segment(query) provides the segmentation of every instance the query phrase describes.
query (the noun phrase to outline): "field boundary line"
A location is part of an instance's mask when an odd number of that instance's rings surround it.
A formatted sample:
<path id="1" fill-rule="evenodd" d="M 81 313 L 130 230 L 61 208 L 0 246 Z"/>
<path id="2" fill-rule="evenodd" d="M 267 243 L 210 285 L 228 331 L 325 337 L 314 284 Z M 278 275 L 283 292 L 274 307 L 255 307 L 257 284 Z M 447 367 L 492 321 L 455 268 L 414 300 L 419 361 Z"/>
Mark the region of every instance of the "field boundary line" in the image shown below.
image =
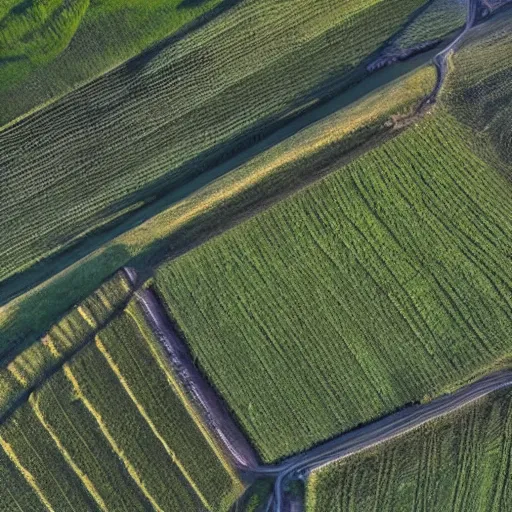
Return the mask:
<path id="1" fill-rule="evenodd" d="M 127 393 L 141 415 L 150 427 L 152 432 L 161 444 L 172 461 L 178 468 L 184 477 L 204 506 L 210 511 L 212 510 L 211 506 L 201 492 L 197 485 L 187 471 L 184 466 L 158 430 L 149 416 L 147 412 L 137 399 L 127 382 L 119 368 L 98 335 L 95 336 L 95 344 L 98 349 L 105 359 L 109 366 L 120 382 L 123 388 Z"/>
<path id="2" fill-rule="evenodd" d="M 109 512 L 105 503 L 89 478 L 78 466 L 73 460 L 73 459 L 51 427 L 46 421 L 42 412 L 39 406 L 38 399 L 33 392 L 29 398 L 29 402 L 36 416 L 56 444 L 57 448 L 71 468 L 84 485 L 89 493 L 103 512 Z"/>
<path id="3" fill-rule="evenodd" d="M 170 370 L 162 360 L 163 356 L 148 338 L 135 315 L 127 308 L 125 311 L 135 323 L 143 338 L 161 369 L 164 373 L 170 385 L 183 404 L 186 410 L 221 463 L 228 473 L 236 483 L 240 483 L 239 477 L 227 458 L 224 452 L 212 435 L 204 423 L 199 412 L 195 408 L 188 396 Z M 147 326 L 148 330 L 151 327 Z"/>
<path id="4" fill-rule="evenodd" d="M 78 397 L 96 421 L 100 429 L 116 454 L 124 464 L 129 474 L 141 490 L 143 494 L 157 512 L 164 512 L 164 511 L 150 494 L 134 467 L 120 448 L 105 424 L 101 416 L 89 400 L 84 394 L 79 384 L 68 363 L 65 363 L 62 367 L 66 376 L 72 385 Z"/>

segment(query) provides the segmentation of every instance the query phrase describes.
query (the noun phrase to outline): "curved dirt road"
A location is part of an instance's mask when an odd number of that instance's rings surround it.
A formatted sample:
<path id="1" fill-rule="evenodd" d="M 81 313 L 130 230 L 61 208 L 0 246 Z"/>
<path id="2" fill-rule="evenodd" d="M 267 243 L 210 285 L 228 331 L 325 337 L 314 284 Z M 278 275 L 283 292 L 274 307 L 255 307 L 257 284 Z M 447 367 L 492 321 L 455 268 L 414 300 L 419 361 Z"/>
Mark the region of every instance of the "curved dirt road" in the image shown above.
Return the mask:
<path id="1" fill-rule="evenodd" d="M 437 77 L 436 84 L 432 92 L 420 105 L 419 110 L 421 110 L 425 107 L 434 103 L 435 102 L 445 80 L 448 70 L 448 58 L 451 52 L 456 50 L 458 46 L 467 33 L 475 24 L 477 17 L 478 8 L 480 4 L 480 0 L 467 0 L 468 4 L 467 19 L 464 29 L 458 37 L 439 53 L 435 56 L 433 61 L 436 67 L 437 73 Z"/>
<path id="2" fill-rule="evenodd" d="M 381 444 L 415 429 L 426 423 L 451 413 L 495 391 L 512 386 L 512 371 L 504 370 L 489 375 L 448 395 L 438 398 L 425 405 L 413 405 L 372 423 L 342 435 L 334 439 L 288 459 L 277 465 L 259 468 L 258 472 L 263 475 L 273 475 L 277 477 L 274 488 L 274 512 L 284 512 L 284 489 L 286 482 L 297 478 L 302 479 L 310 472 L 328 464 Z"/>

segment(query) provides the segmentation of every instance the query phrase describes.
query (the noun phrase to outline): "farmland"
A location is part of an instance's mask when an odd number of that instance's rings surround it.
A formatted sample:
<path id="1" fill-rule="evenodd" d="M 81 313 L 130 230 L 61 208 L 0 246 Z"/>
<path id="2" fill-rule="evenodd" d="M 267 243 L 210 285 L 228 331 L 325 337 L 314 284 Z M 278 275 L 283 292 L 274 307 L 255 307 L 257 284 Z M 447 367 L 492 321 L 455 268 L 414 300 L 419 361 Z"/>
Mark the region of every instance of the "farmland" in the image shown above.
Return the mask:
<path id="1" fill-rule="evenodd" d="M 486 147 L 488 139 L 502 160 L 507 164 L 509 175 L 512 171 L 512 30 L 512 12 L 510 9 L 476 30 L 460 50 L 450 59 L 453 72 L 449 76 L 446 86 L 445 101 L 455 115 L 463 122 L 473 127 L 481 133 L 481 146 Z"/>
<path id="2" fill-rule="evenodd" d="M 313 473 L 307 484 L 307 512 L 339 512 L 353 510 L 378 510 L 384 512 L 408 510 L 423 511 L 443 510 L 454 512 L 500 512 L 512 508 L 512 494 L 508 464 L 511 456 L 512 440 L 512 412 L 510 391 L 498 393 L 407 435 L 399 440 L 391 441 L 372 450 L 320 469 Z"/>
<path id="3" fill-rule="evenodd" d="M 329 0 L 296 2 L 252 1 L 248 0 L 218 16 L 209 23 L 166 46 L 139 65 L 130 63 L 73 92 L 29 117 L 0 131 L 0 169 L 5 169 L 0 197 L 0 228 L 4 236 L 0 257 L 0 281 L 27 269 L 42 259 L 73 247 L 74 243 L 100 228 L 107 230 L 162 194 L 190 180 L 245 146 L 255 143 L 270 129 L 335 91 L 364 58 L 374 51 L 396 31 L 423 2 L 419 0 L 362 0 L 333 4 Z"/>
<path id="4" fill-rule="evenodd" d="M 436 40 L 444 37 L 448 34 L 464 26 L 467 8 L 467 0 L 434 0 L 426 9 L 415 21 L 408 26 L 394 44 L 398 48 L 404 49 L 413 47 L 424 42 Z"/>
<path id="5" fill-rule="evenodd" d="M 243 489 L 237 474 L 216 440 L 211 437 L 155 340 L 147 334 L 137 304 L 132 301 L 122 315 L 117 315 L 57 371 L 38 386 L 0 425 L 0 442 L 2 458 L 10 461 L 1 469 L 13 483 L 11 487 L 2 486 L 2 500 L 10 503 L 28 486 L 30 491 L 20 499 L 38 501 L 37 511 L 43 506 L 51 510 L 149 510 L 201 510 L 226 511 Z"/>
<path id="6" fill-rule="evenodd" d="M 510 355 L 511 277 L 509 257 L 512 240 L 510 181 L 471 151 L 472 133 L 440 108 L 435 114 L 314 185 L 243 224 L 160 268 L 156 277 L 159 290 L 198 361 L 230 405 L 266 461 L 275 460 L 400 407 L 468 379 Z"/>
<path id="7" fill-rule="evenodd" d="M 121 271 L 105 282 L 101 287 L 70 311 L 37 342 L 30 345 L 21 351 L 22 344 L 13 342 L 11 348 L 21 353 L 15 354 L 5 350 L 0 352 L 3 364 L 0 370 L 0 419 L 12 407 L 36 386 L 42 382 L 51 372 L 60 367 L 65 359 L 81 348 L 87 341 L 102 326 L 106 324 L 119 309 L 123 307 L 130 297 L 133 288 L 125 273 Z"/>
<path id="8" fill-rule="evenodd" d="M 2 107 L 0 121 L 1 126 L 109 70 L 141 52 L 154 43 L 170 35 L 220 4 L 222 0 L 207 0 L 203 2 L 193 2 L 185 0 L 153 0 L 149 2 L 142 0 L 36 0 L 32 1 L 14 0 L 4 0 L 0 8 L 0 103 Z"/>
<path id="9" fill-rule="evenodd" d="M 155 0 L 146 5 L 140 0 L 5 0 L 0 7 L 0 106 L 0 222 L 0 510 L 213 512 L 301 510 L 304 497 L 308 512 L 425 510 L 430 511 L 512 510 L 510 486 L 512 367 L 512 193 L 511 8 L 490 13 L 479 0 Z M 467 7 L 468 27 L 457 37 Z"/>
<path id="10" fill-rule="evenodd" d="M 387 124 L 391 118 L 401 118 L 409 114 L 434 85 L 435 74 L 432 67 L 424 67 L 406 75 L 332 114 L 278 144 L 243 162 L 233 164 L 234 170 L 216 180 L 135 228 L 120 236 L 85 259 L 79 262 L 66 272 L 7 305 L 0 316 L 0 352 L 4 352 L 23 339 L 38 337 L 63 313 L 102 283 L 108 275 L 124 265 L 136 265 L 142 270 L 168 256 L 170 246 L 176 255 L 214 234 L 220 228 L 225 229 L 243 217 L 329 171 L 330 166 L 339 158 L 350 159 L 360 147 L 391 133 L 394 129 Z M 24 282 L 21 276 L 11 283 L 17 287 Z M 52 272 L 51 264 L 46 263 L 45 272 Z M 5 283 L 3 293 L 8 294 L 9 287 Z M 37 318 L 33 314 L 34 306 L 38 308 Z M 69 265 L 68 259 L 64 258 L 64 264 Z"/>

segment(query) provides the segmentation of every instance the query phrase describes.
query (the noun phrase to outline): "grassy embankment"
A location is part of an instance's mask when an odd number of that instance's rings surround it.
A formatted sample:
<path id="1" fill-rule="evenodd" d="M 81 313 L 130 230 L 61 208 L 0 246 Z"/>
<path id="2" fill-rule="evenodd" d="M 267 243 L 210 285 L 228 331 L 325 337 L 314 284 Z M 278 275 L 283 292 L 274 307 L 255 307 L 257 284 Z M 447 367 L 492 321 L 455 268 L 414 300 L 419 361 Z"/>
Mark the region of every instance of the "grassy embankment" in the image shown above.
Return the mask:
<path id="1" fill-rule="evenodd" d="M 256 142 L 269 127 L 329 94 L 335 85 L 395 32 L 425 0 L 356 0 L 334 4 L 329 0 L 284 2 L 247 0 L 164 48 L 144 63 L 126 65 L 65 97 L 32 116 L 0 132 L 0 168 L 5 167 L 0 204 L 0 229 L 4 236 L 0 256 L 0 282 L 25 270 L 41 260 L 68 249 L 100 227 L 107 230 L 148 203 L 186 183 L 231 155 L 242 146 Z"/>
<path id="2" fill-rule="evenodd" d="M 80 84 L 90 80 L 143 51 L 154 43 L 166 37 L 220 4 L 222 0 L 153 0 L 149 2 L 143 0 L 3 0 L 0 10 L 0 118 L 1 126 L 45 103 L 70 91 Z"/>
<path id="3" fill-rule="evenodd" d="M 266 460 L 274 460 L 346 430 L 467 379 L 511 354 L 512 274 L 509 255 L 512 248 L 511 182 L 471 151 L 472 134 L 441 108 L 432 116 L 315 184 L 245 223 L 161 267 L 156 276 L 159 288 L 199 363 L 228 402 Z"/>
<path id="4" fill-rule="evenodd" d="M 348 158 L 360 146 L 392 131 L 386 123 L 392 116 L 406 115 L 433 86 L 435 75 L 432 68 L 423 68 L 383 88 L 289 138 L 146 222 L 116 239 L 66 271 L 4 307 L 0 313 L 0 354 L 43 333 L 69 308 L 94 290 L 110 274 L 129 262 L 135 266 L 140 259 L 143 268 L 165 256 L 175 255 L 211 236 L 283 194 L 287 193 L 324 172 L 339 158 Z M 36 306 L 38 315 L 32 315 Z"/>
<path id="5" fill-rule="evenodd" d="M 123 313 L 114 318 L 91 339 L 63 366 L 46 379 L 44 370 L 34 379 L 38 384 L 37 389 L 0 424 L 0 452 L 4 463 L 2 469 L 12 486 L 1 486 L 2 503 L 14 504 L 17 499 L 39 502 L 34 509 L 64 510 L 68 508 L 76 510 L 197 510 L 226 511 L 243 490 L 243 485 L 217 442 L 210 435 L 186 393 L 181 387 L 159 345 L 150 332 L 136 303 L 131 302 Z M 56 352 L 58 343 L 51 343 L 52 356 Z M 48 335 L 44 347 L 51 346 Z M 82 317 L 91 318 L 90 311 Z M 22 373 L 19 367 L 14 377 Z"/>
<path id="6" fill-rule="evenodd" d="M 459 411 L 377 448 L 323 468 L 313 473 L 307 484 L 306 511 L 311 512 L 328 512 L 371 511 L 394 512 L 414 510 L 420 512 L 444 511 L 457 512 L 500 512 L 512 509 L 512 491 L 509 466 L 512 455 L 512 413 L 510 392 L 499 392 Z"/>

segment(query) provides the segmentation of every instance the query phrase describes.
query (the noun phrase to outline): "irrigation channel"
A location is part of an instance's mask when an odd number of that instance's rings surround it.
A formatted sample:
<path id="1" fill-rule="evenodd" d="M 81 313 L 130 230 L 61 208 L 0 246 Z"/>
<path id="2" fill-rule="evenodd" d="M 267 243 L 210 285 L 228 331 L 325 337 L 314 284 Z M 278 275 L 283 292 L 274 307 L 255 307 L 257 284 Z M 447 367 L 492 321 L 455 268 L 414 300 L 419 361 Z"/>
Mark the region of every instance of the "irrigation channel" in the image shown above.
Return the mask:
<path id="1" fill-rule="evenodd" d="M 492 373 L 450 394 L 444 395 L 425 404 L 415 404 L 327 441 L 273 465 L 262 465 L 257 454 L 231 416 L 225 404 L 195 365 L 186 345 L 176 331 L 158 297 L 152 289 L 143 289 L 135 292 L 134 296 L 143 309 L 145 318 L 167 353 L 170 363 L 212 433 L 220 443 L 225 453 L 239 470 L 243 478 L 249 483 L 265 477 L 274 479 L 274 488 L 268 502 L 268 509 L 277 512 L 301 510 L 302 505 L 296 497 L 287 496 L 286 487 L 294 480 L 305 480 L 309 473 L 331 463 L 377 446 L 420 427 L 426 423 L 456 411 L 496 391 L 512 386 L 512 370 L 504 370 Z"/>

